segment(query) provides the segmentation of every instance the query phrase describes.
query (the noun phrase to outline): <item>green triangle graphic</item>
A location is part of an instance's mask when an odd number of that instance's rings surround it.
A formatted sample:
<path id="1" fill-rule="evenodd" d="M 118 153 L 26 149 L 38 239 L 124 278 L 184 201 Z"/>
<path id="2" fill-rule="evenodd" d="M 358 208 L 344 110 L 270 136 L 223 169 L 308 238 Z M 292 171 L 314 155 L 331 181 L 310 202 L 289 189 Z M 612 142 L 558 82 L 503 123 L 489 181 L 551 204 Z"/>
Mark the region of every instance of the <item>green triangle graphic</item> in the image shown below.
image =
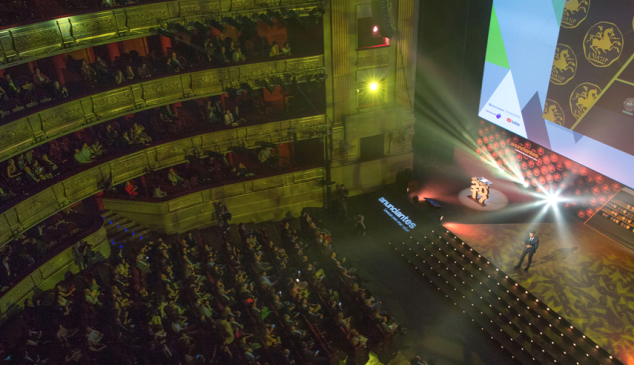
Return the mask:
<path id="1" fill-rule="evenodd" d="M 555 15 L 558 22 L 558 25 L 561 26 L 561 22 L 565 5 L 565 0 L 552 0 L 552 3 L 554 10 Z"/>
<path id="2" fill-rule="evenodd" d="M 510 69 L 505 49 L 504 44 L 497 17 L 494 6 L 493 6 L 488 37 L 486 53 L 486 61 L 505 68 Z"/>

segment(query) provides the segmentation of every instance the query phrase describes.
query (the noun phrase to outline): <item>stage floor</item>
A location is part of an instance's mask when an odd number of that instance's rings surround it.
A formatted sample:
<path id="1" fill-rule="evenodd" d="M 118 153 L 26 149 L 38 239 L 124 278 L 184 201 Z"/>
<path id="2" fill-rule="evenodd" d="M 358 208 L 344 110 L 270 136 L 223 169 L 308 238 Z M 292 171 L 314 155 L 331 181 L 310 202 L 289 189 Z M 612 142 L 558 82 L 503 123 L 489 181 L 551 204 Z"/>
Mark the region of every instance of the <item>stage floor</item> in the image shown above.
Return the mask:
<path id="1" fill-rule="evenodd" d="M 435 171 L 413 195 L 430 197 L 439 201 L 444 206 L 438 213 L 444 215 L 444 225 L 557 312 L 624 363 L 634 365 L 634 252 L 568 216 L 563 212 L 557 212 L 553 207 L 536 206 L 534 197 L 526 193 L 517 185 L 495 175 L 495 171 L 485 167 L 472 155 L 456 150 L 455 167 Z M 496 211 L 482 211 L 458 198 L 464 188 L 468 186 L 471 176 L 485 176 L 508 198 L 508 206 Z M 535 229 L 540 240 L 540 247 L 535 255 L 529 273 L 514 269 L 522 252 L 522 240 L 531 229 Z"/>
<path id="2" fill-rule="evenodd" d="M 528 224 L 470 224 L 448 223 L 444 226 L 453 232 L 549 306 L 600 345 L 627 364 L 634 364 L 634 252 L 607 238 L 581 223 L 558 224 L 554 223 Z M 534 257 L 529 273 L 512 268 L 517 264 L 522 250 L 521 239 L 517 234 L 526 232 L 535 229 L 540 240 L 540 247 Z"/>

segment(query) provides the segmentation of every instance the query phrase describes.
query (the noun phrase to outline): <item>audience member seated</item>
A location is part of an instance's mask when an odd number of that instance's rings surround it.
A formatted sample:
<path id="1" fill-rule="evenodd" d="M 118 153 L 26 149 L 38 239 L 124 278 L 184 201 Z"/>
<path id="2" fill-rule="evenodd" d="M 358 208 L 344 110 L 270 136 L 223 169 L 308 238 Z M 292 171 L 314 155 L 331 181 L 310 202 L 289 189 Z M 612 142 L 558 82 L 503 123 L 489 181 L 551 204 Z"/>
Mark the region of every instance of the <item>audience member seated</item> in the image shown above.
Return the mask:
<path id="1" fill-rule="evenodd" d="M 127 66 L 124 74 L 125 78 L 128 82 L 134 80 L 135 78 L 135 74 L 131 65 L 129 65 Z"/>
<path id="2" fill-rule="evenodd" d="M 170 168 L 168 172 L 168 181 L 173 185 L 171 186 L 176 186 L 181 187 L 185 185 L 185 180 L 181 177 L 175 172 L 174 168 Z"/>
<path id="3" fill-rule="evenodd" d="M 282 55 L 285 56 L 290 56 L 292 55 L 290 46 L 289 42 L 284 42 L 284 44 L 282 50 Z"/>
<path id="4" fill-rule="evenodd" d="M 277 57 L 282 55 L 276 41 L 273 41 L 270 48 L 269 57 Z"/>
<path id="5" fill-rule="evenodd" d="M 231 112 L 234 123 L 241 124 L 247 121 L 245 118 L 241 117 L 240 113 L 239 108 L 238 106 L 235 106 L 233 110 Z"/>
<path id="6" fill-rule="evenodd" d="M 27 165 L 23 170 L 24 174 L 24 180 L 23 180 L 27 186 L 32 186 L 37 185 L 40 181 L 40 180 L 31 170 Z"/>
<path id="7" fill-rule="evenodd" d="M 43 89 L 48 87 L 50 80 L 46 75 L 42 74 L 40 69 L 38 67 L 34 68 L 33 81 L 36 87 Z"/>
<path id="8" fill-rule="evenodd" d="M 160 185 L 156 185 L 153 191 L 153 197 L 156 198 L 164 198 L 168 196 L 168 195 L 166 192 L 162 191 Z"/>
<path id="9" fill-rule="evenodd" d="M 167 72 L 179 72 L 184 69 L 184 67 L 178 59 L 176 53 L 172 52 L 171 56 L 167 59 Z"/>
<path id="10" fill-rule="evenodd" d="M 11 74 L 5 71 L 4 77 L 0 83 L 0 87 L 2 87 L 8 98 L 19 99 L 21 95 L 22 91 L 22 87 L 13 79 Z"/>
<path id="11" fill-rule="evenodd" d="M 77 162 L 81 164 L 87 164 L 93 162 L 94 157 L 89 149 L 83 146 L 81 150 L 75 148 L 75 152 L 74 157 Z"/>
<path id="12" fill-rule="evenodd" d="M 90 87 L 94 87 L 96 83 L 97 74 L 93 67 L 88 64 L 85 60 L 82 60 L 80 69 L 81 75 L 83 79 Z"/>
<path id="13" fill-rule="evenodd" d="M 137 74 L 140 78 L 145 79 L 143 78 L 148 78 L 152 77 L 152 71 L 151 71 L 149 66 L 148 66 L 147 62 L 143 62 L 142 65 L 137 68 Z"/>
<path id="14" fill-rule="evenodd" d="M 22 177 L 21 178 L 22 173 L 15 164 L 15 163 L 14 159 L 10 159 L 8 160 L 7 171 L 7 178 L 15 184 L 17 184 L 21 181 Z"/>
<path id="15" fill-rule="evenodd" d="M 55 101 L 60 101 L 64 99 L 68 98 L 69 94 L 67 88 L 61 85 L 58 81 L 56 81 L 52 84 L 54 85 L 52 91 L 52 99 L 57 100 Z"/>
<path id="16" fill-rule="evenodd" d="M 113 73 L 113 75 L 115 82 L 116 85 L 120 85 L 126 82 L 126 78 L 123 73 L 120 69 L 115 69 Z"/>
<path id="17" fill-rule="evenodd" d="M 240 62 L 245 62 L 246 60 L 246 58 L 244 54 L 243 54 L 240 46 L 237 46 L 233 52 L 232 54 L 232 58 L 233 62 L 237 63 Z"/>
<path id="18" fill-rule="evenodd" d="M 137 188 L 137 187 L 133 185 L 130 181 L 126 181 L 125 186 L 125 188 L 124 188 L 128 195 L 133 198 L 137 196 L 138 195 Z"/>
<path id="19" fill-rule="evenodd" d="M 225 112 L 224 119 L 225 125 L 228 126 L 236 125 L 236 120 L 235 122 L 232 112 L 231 114 L 231 110 L 227 109 Z"/>

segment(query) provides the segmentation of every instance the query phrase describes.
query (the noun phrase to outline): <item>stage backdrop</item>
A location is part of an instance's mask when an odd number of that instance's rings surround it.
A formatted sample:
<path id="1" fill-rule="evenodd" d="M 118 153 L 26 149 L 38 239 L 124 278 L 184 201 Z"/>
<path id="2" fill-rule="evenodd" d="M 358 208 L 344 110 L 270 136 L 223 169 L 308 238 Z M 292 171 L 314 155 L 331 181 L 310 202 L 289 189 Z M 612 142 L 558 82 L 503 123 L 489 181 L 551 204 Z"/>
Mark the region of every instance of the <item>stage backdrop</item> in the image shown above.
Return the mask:
<path id="1" fill-rule="evenodd" d="M 558 192 L 563 200 L 562 205 L 568 209 L 572 209 L 579 218 L 585 220 L 593 215 L 617 193 L 621 190 L 622 185 L 610 178 L 561 155 L 485 121 L 481 120 L 477 138 L 477 142 L 479 146 L 476 151 L 483 162 L 493 162 L 513 176 L 521 177 L 526 184 L 526 188 L 538 192 Z M 625 228 L 631 230 L 634 225 Z"/>
<path id="2" fill-rule="evenodd" d="M 580 163 L 630 187 L 634 186 L 634 159 L 634 144 L 630 141 L 634 133 L 634 7 L 631 1 L 567 0 L 494 0 L 490 25 L 480 103 L 479 116 L 516 134 Z"/>

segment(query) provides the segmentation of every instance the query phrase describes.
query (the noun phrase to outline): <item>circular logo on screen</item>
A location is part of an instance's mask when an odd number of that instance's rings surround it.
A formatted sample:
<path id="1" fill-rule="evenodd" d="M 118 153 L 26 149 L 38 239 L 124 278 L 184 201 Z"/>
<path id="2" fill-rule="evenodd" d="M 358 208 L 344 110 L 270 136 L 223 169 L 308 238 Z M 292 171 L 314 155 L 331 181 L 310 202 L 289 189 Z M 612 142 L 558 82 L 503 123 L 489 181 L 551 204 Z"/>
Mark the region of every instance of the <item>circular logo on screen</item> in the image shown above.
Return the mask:
<path id="1" fill-rule="evenodd" d="M 558 44 L 556 48 L 555 54 L 550 77 L 551 82 L 557 85 L 564 85 L 574 77 L 577 69 L 577 59 L 572 49 L 568 46 L 564 44 Z"/>
<path id="2" fill-rule="evenodd" d="M 582 83 L 575 88 L 571 94 L 570 99 L 570 108 L 573 115 L 576 119 L 578 119 L 585 114 L 590 107 L 601 92 L 601 89 L 596 85 L 589 83 Z"/>
<path id="3" fill-rule="evenodd" d="M 578 26 L 587 16 L 590 6 L 590 0 L 566 0 L 563 14 L 561 24 L 564 28 L 574 28 Z"/>
<path id="4" fill-rule="evenodd" d="M 620 30 L 615 24 L 608 22 L 599 22 L 588 30 L 584 39 L 584 53 L 587 60 L 596 67 L 606 67 L 610 65 L 620 57 L 623 49 L 623 36 Z"/>
<path id="5" fill-rule="evenodd" d="M 625 111 L 629 112 L 630 113 L 634 113 L 634 98 L 627 98 L 623 103 Z"/>
<path id="6" fill-rule="evenodd" d="M 565 118 L 564 112 L 560 105 L 555 101 L 551 99 L 546 99 L 543 116 L 543 118 L 552 122 L 559 125 L 564 126 Z"/>

